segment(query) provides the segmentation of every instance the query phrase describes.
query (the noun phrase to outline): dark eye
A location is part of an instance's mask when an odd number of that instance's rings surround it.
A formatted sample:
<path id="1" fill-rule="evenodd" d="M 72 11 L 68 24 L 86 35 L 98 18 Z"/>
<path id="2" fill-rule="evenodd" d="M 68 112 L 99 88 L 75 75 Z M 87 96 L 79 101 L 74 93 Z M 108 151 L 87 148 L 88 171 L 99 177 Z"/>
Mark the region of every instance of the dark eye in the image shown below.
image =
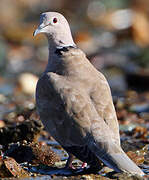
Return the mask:
<path id="1" fill-rule="evenodd" d="M 57 21 L 57 18 L 54 18 L 53 21 L 53 23 L 57 23 L 58 19 Z"/>

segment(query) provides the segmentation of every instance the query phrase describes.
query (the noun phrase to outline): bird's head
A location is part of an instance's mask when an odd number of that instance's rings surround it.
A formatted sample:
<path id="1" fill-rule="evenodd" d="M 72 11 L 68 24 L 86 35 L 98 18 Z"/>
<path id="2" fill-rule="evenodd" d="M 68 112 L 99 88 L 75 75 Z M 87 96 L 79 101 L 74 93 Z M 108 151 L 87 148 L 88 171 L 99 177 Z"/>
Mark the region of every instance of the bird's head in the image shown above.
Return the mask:
<path id="1" fill-rule="evenodd" d="M 59 13 L 55 12 L 44 12 L 46 13 L 42 13 L 40 17 L 40 24 L 36 30 L 34 31 L 33 35 L 35 36 L 40 33 L 44 33 L 47 37 L 49 41 L 49 44 L 53 43 L 52 45 L 56 47 L 56 48 L 70 46 L 75 46 L 75 43 L 73 41 L 69 25 L 67 21 L 64 17 L 64 16 Z"/>

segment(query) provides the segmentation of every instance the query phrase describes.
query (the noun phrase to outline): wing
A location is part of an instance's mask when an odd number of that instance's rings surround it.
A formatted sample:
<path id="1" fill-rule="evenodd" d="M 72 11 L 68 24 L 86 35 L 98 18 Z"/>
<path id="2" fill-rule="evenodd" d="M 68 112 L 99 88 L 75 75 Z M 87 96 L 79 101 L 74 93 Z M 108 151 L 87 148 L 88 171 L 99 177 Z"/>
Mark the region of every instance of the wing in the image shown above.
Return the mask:
<path id="1" fill-rule="evenodd" d="M 45 75 L 39 79 L 37 86 L 36 95 L 37 110 L 45 127 L 51 134 L 60 144 L 64 146 L 81 145 L 85 143 L 84 139 L 87 137 L 89 130 L 90 124 L 90 120 L 88 115 L 89 111 L 88 113 L 85 112 L 89 106 L 87 100 L 84 101 L 85 97 L 82 97 L 84 93 L 80 92 L 75 88 L 66 80 L 62 77 L 54 73 L 50 73 L 47 75 Z"/>
<path id="2" fill-rule="evenodd" d="M 94 132 L 96 132 L 93 128 L 98 129 L 98 135 L 101 141 L 106 141 L 115 136 L 107 124 L 102 117 L 98 114 L 90 97 L 83 88 L 78 88 L 73 85 L 73 82 L 68 81 L 65 77 L 58 75 L 54 73 L 49 73 L 48 75 L 44 75 L 39 81 L 37 85 L 36 97 L 37 105 L 37 109 L 42 120 L 45 126 L 54 138 L 60 142 L 63 146 L 67 145 L 67 146 L 87 144 L 89 137 L 93 137 Z M 110 133 L 103 133 L 108 131 Z"/>
<path id="3" fill-rule="evenodd" d="M 49 73 L 49 74 L 42 76 L 38 82 L 37 86 L 36 95 L 37 110 L 43 123 L 45 127 L 51 134 L 64 148 L 72 153 L 77 157 L 83 161 L 87 162 L 92 161 L 97 162 L 96 155 L 92 152 L 88 146 L 96 141 L 100 142 L 100 146 L 99 150 L 101 153 L 106 150 L 103 148 L 109 147 L 102 144 L 103 143 L 111 143 L 114 136 L 108 126 L 105 122 L 98 114 L 95 109 L 90 97 L 83 88 L 75 87 L 74 84 L 67 80 L 62 76 L 58 75 L 54 73 Z M 84 155 L 86 150 L 86 154 L 84 158 Z"/>
<path id="4" fill-rule="evenodd" d="M 118 122 L 115 109 L 113 103 L 112 97 L 109 85 L 108 85 L 107 81 L 103 75 L 99 72 L 98 71 L 97 81 L 90 94 L 90 96 L 94 105 L 95 108 L 100 117 L 102 117 L 106 123 L 113 132 L 115 135 L 115 139 L 119 146 L 120 144 L 119 126 Z M 97 82 L 99 81 L 100 83 Z"/>

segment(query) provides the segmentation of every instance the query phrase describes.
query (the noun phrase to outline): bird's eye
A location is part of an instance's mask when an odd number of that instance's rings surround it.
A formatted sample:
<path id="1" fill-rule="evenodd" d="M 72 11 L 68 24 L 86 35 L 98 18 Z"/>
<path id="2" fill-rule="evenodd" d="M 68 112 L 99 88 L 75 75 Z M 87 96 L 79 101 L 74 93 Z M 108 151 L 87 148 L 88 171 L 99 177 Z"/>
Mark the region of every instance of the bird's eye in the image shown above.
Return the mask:
<path id="1" fill-rule="evenodd" d="M 54 18 L 53 21 L 53 23 L 57 23 L 58 19 L 57 21 L 57 18 Z"/>

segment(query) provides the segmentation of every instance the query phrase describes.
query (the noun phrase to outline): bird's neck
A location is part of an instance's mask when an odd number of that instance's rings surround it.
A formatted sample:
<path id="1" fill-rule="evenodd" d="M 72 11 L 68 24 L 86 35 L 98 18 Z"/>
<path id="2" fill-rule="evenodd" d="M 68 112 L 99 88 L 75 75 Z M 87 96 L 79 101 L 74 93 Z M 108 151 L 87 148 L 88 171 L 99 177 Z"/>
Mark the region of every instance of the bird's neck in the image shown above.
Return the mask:
<path id="1" fill-rule="evenodd" d="M 54 37 L 47 34 L 46 34 L 47 36 L 49 48 L 49 51 L 53 51 L 59 48 L 61 48 L 71 46 L 75 46 L 75 44 L 72 37 L 71 32 L 69 33 L 61 33 L 55 36 Z"/>
<path id="2" fill-rule="evenodd" d="M 74 44 L 72 37 L 71 39 L 70 37 L 68 42 L 67 37 L 63 42 L 61 41 L 57 41 L 52 39 L 48 37 L 48 45 L 49 53 L 48 62 L 45 72 L 51 72 L 49 71 L 55 72 L 57 69 L 57 65 L 58 67 L 61 63 L 61 61 L 56 52 L 59 49 L 63 49 L 64 47 L 68 47 L 73 46 L 71 47 L 76 47 L 75 42 Z"/>

